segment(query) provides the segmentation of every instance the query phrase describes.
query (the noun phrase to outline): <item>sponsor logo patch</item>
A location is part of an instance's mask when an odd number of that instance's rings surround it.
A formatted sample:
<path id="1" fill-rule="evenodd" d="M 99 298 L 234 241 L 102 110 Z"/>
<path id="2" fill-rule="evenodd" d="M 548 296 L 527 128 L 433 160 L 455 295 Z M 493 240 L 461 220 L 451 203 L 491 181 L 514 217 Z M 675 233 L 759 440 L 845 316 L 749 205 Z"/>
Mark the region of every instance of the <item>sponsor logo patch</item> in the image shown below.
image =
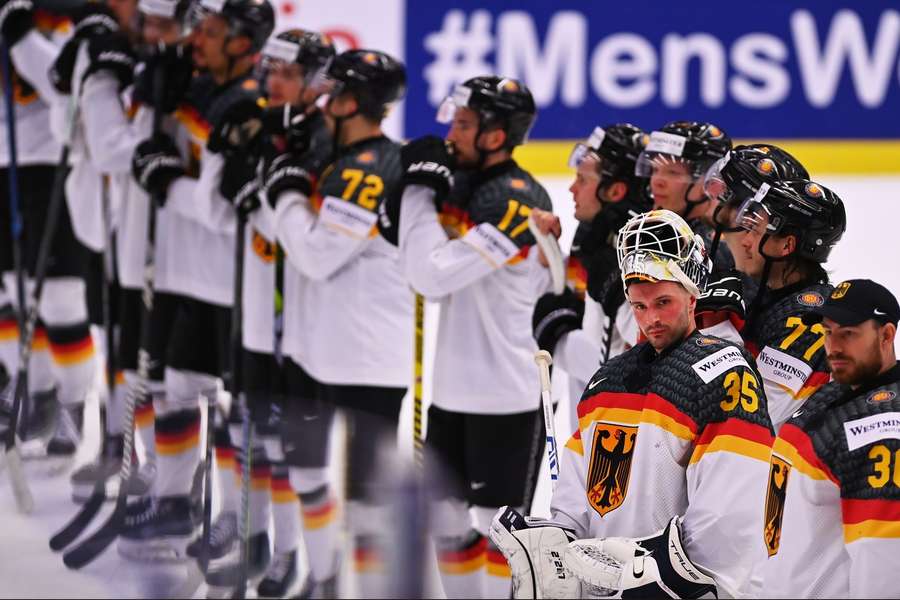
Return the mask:
<path id="1" fill-rule="evenodd" d="M 587 484 L 587 497 L 590 505 L 601 517 L 622 505 L 627 494 L 629 480 L 638 427 L 608 422 L 598 422 L 594 430 Z"/>
<path id="2" fill-rule="evenodd" d="M 461 239 L 475 248 L 486 261 L 496 268 L 501 266 L 518 254 L 519 250 L 515 243 L 510 240 L 506 235 L 490 223 L 482 223 L 469 230 Z"/>
<path id="3" fill-rule="evenodd" d="M 804 306 L 811 307 L 819 307 L 824 304 L 824 300 L 822 296 L 818 293 L 814 292 L 807 292 L 797 296 L 797 302 Z"/>
<path id="4" fill-rule="evenodd" d="M 357 239 L 367 238 L 377 220 L 376 214 L 352 203 L 338 198 L 329 196 L 325 198 L 319 214 L 319 219 L 322 224 Z"/>
<path id="5" fill-rule="evenodd" d="M 721 343 L 721 340 L 715 338 L 707 337 L 700 337 L 695 340 L 696 345 L 700 347 L 706 347 L 711 345 L 715 345 Z"/>
<path id="6" fill-rule="evenodd" d="M 366 164 L 370 164 L 374 162 L 376 157 L 375 153 L 372 151 L 364 151 L 358 155 L 356 159 L 358 163 Z"/>
<path id="7" fill-rule="evenodd" d="M 888 412 L 876 415 L 872 415 L 844 423 L 844 428 L 849 451 L 853 451 L 859 448 L 883 439 L 900 439 L 900 412 Z"/>
<path id="8" fill-rule="evenodd" d="M 775 555 L 778 551 L 780 540 L 788 479 L 791 468 L 791 464 L 781 457 L 773 454 L 771 458 L 766 503 L 766 509 L 764 531 L 764 540 L 769 557 Z"/>
<path id="9" fill-rule="evenodd" d="M 733 346 L 728 346 L 716 352 L 693 364 L 692 368 L 705 383 L 709 383 L 715 379 L 720 375 L 736 367 L 741 366 L 750 368 L 739 349 Z"/>
<path id="10" fill-rule="evenodd" d="M 881 402 L 885 402 L 893 400 L 897 395 L 894 391 L 890 390 L 878 390 L 869 395 L 867 399 L 867 403 L 872 404 L 876 404 Z"/>
<path id="11" fill-rule="evenodd" d="M 812 367 L 803 361 L 770 346 L 766 346 L 757 357 L 757 367 L 760 374 L 763 378 L 788 388 L 795 394 L 799 393 L 812 371 Z"/>

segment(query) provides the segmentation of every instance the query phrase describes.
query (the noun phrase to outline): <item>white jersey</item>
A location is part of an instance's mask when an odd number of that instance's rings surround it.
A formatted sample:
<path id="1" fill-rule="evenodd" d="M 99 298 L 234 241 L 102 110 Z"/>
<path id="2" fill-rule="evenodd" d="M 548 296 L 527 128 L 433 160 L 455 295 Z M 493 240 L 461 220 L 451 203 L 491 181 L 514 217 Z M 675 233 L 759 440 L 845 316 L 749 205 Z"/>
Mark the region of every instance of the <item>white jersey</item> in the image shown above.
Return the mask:
<path id="1" fill-rule="evenodd" d="M 431 189 L 423 186 L 407 186 L 401 203 L 398 238 L 405 273 L 412 286 L 429 299 L 439 303 L 440 313 L 433 372 L 433 403 L 444 410 L 477 414 L 513 414 L 536 410 L 541 388 L 533 357 L 537 347 L 532 335 L 531 321 L 535 302 L 550 286 L 549 271 L 540 264 L 534 239 L 527 228 L 527 216 L 533 207 L 550 210 L 550 200 L 542 186 L 510 160 L 479 174 L 479 183 L 466 198 L 443 203 L 442 223 L 460 237 L 451 240 L 439 221 Z"/>
<path id="2" fill-rule="evenodd" d="M 897 574 L 900 569 L 900 479 L 897 462 L 900 457 L 900 366 L 896 366 L 855 390 L 833 383 L 822 386 L 780 430 L 772 451 L 767 492 L 756 499 L 767 508 L 761 536 L 768 551 L 768 559 L 760 566 L 762 598 L 900 598 Z"/>
<path id="3" fill-rule="evenodd" d="M 274 352 L 274 323 L 276 272 L 275 266 L 276 254 L 273 215 L 271 211 L 258 210 L 250 215 L 247 225 L 245 246 L 242 300 L 243 304 L 242 343 L 245 348 L 254 352 L 270 354 Z M 290 297 L 285 293 L 286 306 L 294 304 L 295 297 Z"/>
<path id="4" fill-rule="evenodd" d="M 51 119 L 51 107 L 62 101 L 49 79 L 48 72 L 57 56 L 67 34 L 68 26 L 66 21 L 51 18 L 44 26 L 51 31 L 45 35 L 36 28 L 28 32 L 11 50 L 10 56 L 14 71 L 15 127 L 17 151 L 17 161 L 19 165 L 57 164 L 60 158 L 61 146 L 59 139 L 61 132 L 51 128 L 51 120 L 59 126 L 58 117 Z M 7 121 L 5 95 L 0 100 L 0 166 L 5 167 L 9 164 Z"/>
<path id="5" fill-rule="evenodd" d="M 399 178 L 399 146 L 385 137 L 373 137 L 341 149 L 338 158 L 324 170 L 312 199 L 294 191 L 282 194 L 275 212 L 276 233 L 286 255 L 285 274 L 285 328 L 284 351 L 316 380 L 329 384 L 408 387 L 412 376 L 413 315 L 413 294 L 401 274 L 397 249 L 378 235 L 375 226 L 378 206 L 393 189 Z"/>
<path id="6" fill-rule="evenodd" d="M 579 429 L 561 451 L 561 474 L 550 505 L 552 519 L 575 529 L 577 537 L 643 537 L 660 531 L 674 515 L 682 516 L 685 548 L 692 561 L 713 575 L 722 596 L 744 594 L 750 587 L 752 567 L 766 555 L 758 529 L 764 517 L 759 497 L 765 485 L 772 434 L 760 381 L 748 352 L 725 341 L 696 332 L 660 356 L 645 342 L 604 364 L 588 384 L 578 408 Z"/>

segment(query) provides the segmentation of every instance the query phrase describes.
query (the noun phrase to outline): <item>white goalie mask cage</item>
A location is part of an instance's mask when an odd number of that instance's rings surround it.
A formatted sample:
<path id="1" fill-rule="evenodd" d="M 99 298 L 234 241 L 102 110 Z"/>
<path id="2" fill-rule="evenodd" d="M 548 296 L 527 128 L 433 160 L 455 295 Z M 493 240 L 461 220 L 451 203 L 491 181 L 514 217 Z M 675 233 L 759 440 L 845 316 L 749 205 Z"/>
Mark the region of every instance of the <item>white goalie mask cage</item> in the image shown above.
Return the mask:
<path id="1" fill-rule="evenodd" d="M 653 210 L 632 218 L 620 229 L 617 239 L 617 255 L 623 283 L 627 287 L 628 281 L 643 281 L 650 282 L 671 281 L 679 283 L 695 297 L 699 296 L 705 289 L 711 266 L 702 238 L 693 232 L 683 218 L 670 210 Z"/>

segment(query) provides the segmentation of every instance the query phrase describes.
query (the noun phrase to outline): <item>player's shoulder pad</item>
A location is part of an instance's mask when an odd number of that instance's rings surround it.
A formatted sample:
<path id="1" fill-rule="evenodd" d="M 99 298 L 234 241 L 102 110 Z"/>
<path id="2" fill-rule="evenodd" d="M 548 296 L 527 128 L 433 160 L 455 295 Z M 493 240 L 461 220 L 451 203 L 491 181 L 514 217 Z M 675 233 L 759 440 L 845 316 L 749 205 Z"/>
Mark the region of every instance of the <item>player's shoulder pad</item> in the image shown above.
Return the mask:
<path id="1" fill-rule="evenodd" d="M 628 392 L 628 386 L 624 376 L 634 370 L 634 364 L 642 346 L 640 345 L 610 359 L 599 367 L 584 388 L 580 402 L 604 392 L 623 393 Z"/>
<path id="2" fill-rule="evenodd" d="M 519 248 L 535 244 L 535 239 L 528 229 L 527 220 L 532 209 L 537 208 L 548 211 L 552 211 L 552 202 L 544 187 L 528 173 L 513 163 L 511 167 L 475 187 L 468 201 L 468 215 L 475 226 L 486 222 L 501 232 Z"/>
<path id="3" fill-rule="evenodd" d="M 356 169 L 365 173 L 378 175 L 385 183 L 398 181 L 401 174 L 400 157 L 400 145 L 386 137 L 382 137 L 369 139 L 341 150 L 334 163 L 335 170 Z"/>
<path id="4" fill-rule="evenodd" d="M 900 452 L 900 382 L 893 381 L 877 387 L 852 392 L 845 386 L 825 386 L 831 390 L 831 403 L 812 406 L 810 415 L 801 414 L 789 422 L 802 428 L 811 441 L 818 457 L 840 483 L 842 497 L 862 499 L 885 498 L 900 500 L 900 486 L 893 484 L 895 458 Z"/>
<path id="5" fill-rule="evenodd" d="M 253 78 L 248 76 L 237 79 L 230 83 L 223 89 L 216 90 L 204 112 L 207 122 L 215 125 L 227 111 L 236 105 L 243 103 L 249 103 L 258 104 L 263 102 L 259 83 Z"/>

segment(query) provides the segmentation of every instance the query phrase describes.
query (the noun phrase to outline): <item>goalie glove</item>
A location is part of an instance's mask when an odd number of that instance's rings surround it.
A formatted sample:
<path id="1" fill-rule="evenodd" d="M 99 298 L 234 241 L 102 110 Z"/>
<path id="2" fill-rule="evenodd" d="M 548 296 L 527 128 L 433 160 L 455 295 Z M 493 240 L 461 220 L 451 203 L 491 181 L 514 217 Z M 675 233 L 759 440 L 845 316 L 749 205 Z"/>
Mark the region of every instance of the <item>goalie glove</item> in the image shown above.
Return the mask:
<path id="1" fill-rule="evenodd" d="M 665 529 L 655 535 L 637 539 L 613 537 L 576 540 L 569 545 L 564 554 L 564 566 L 588 588 L 609 588 L 609 598 L 680 598 L 689 599 L 718 597 L 715 581 L 692 563 L 683 547 L 678 517 L 673 517 Z"/>
<path id="2" fill-rule="evenodd" d="M 490 526 L 490 538 L 503 554 L 510 566 L 512 573 L 513 598 L 579 598 L 581 593 L 581 584 L 564 567 L 562 558 L 570 542 L 575 538 L 574 531 L 552 522 L 523 516 L 509 506 L 504 506 L 495 515 Z"/>

